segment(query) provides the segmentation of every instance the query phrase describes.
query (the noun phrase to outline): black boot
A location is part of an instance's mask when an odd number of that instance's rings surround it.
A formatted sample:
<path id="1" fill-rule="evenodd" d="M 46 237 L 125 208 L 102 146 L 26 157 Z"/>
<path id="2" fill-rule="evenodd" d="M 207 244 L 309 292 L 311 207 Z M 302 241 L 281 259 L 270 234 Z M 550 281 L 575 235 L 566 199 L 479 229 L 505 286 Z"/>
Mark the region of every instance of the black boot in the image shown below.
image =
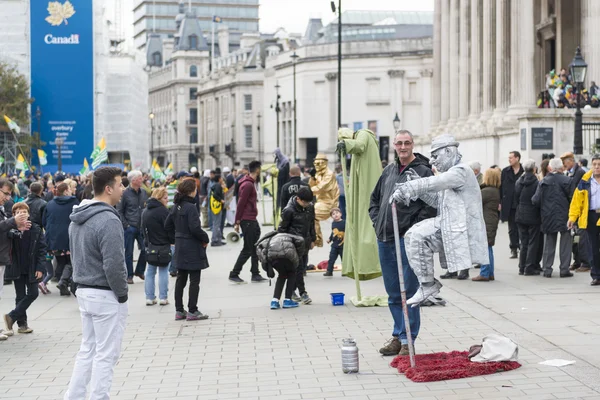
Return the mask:
<path id="1" fill-rule="evenodd" d="M 518 258 L 517 249 L 511 249 L 511 254 L 510 259 L 516 259 Z"/>
<path id="2" fill-rule="evenodd" d="M 464 269 L 459 272 L 457 279 L 460 280 L 465 280 L 469 279 L 469 269 Z"/>
<path id="3" fill-rule="evenodd" d="M 60 296 L 70 296 L 71 293 L 70 293 L 67 282 L 61 279 L 57 285 L 57 287 L 60 291 Z"/>
<path id="4" fill-rule="evenodd" d="M 448 279 L 455 278 L 459 275 L 455 272 L 449 272 L 449 271 L 439 277 L 442 279 Z"/>

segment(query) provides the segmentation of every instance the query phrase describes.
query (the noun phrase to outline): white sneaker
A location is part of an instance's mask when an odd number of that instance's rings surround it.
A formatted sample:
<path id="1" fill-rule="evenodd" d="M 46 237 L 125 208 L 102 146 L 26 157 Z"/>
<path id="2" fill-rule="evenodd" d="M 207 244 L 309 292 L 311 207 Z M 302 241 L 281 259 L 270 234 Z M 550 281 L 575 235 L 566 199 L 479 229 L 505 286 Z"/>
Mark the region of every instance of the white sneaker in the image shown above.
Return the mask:
<path id="1" fill-rule="evenodd" d="M 4 333 L 2 329 L 0 329 L 0 341 L 4 341 L 8 339 L 8 336 L 4 334 Z"/>
<path id="2" fill-rule="evenodd" d="M 146 306 L 151 306 L 157 304 L 157 300 L 156 299 L 150 300 L 147 299 L 146 302 Z"/>
<path id="3" fill-rule="evenodd" d="M 420 287 L 413 297 L 406 301 L 407 305 L 411 305 L 412 307 L 416 307 L 425 301 L 431 296 L 434 296 L 438 294 L 442 286 L 442 285 L 439 281 L 435 280 L 434 285 L 426 287 L 420 286 Z"/>
<path id="4" fill-rule="evenodd" d="M 0 333 L 3 335 L 8 337 L 13 336 L 14 336 L 14 331 L 12 330 L 4 330 Z"/>
<path id="5" fill-rule="evenodd" d="M 166 299 L 161 299 L 159 303 L 161 305 L 159 306 L 164 306 L 169 304 L 169 301 Z"/>

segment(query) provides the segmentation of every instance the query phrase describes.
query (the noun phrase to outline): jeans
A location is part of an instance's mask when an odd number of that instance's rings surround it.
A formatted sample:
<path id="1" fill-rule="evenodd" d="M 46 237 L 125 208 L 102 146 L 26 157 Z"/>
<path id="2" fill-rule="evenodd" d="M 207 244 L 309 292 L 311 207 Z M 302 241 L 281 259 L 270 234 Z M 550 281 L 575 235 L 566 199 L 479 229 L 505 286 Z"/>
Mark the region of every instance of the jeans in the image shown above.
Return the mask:
<path id="1" fill-rule="evenodd" d="M 346 220 L 346 196 L 344 195 L 340 195 L 339 198 L 339 207 L 341 211 L 343 220 Z"/>
<path id="2" fill-rule="evenodd" d="M 177 278 L 175 288 L 175 303 L 176 311 L 180 312 L 184 312 L 183 299 L 183 292 L 189 276 L 190 282 L 188 294 L 188 311 L 191 313 L 198 311 L 197 305 L 199 294 L 199 287 L 201 274 L 200 270 L 195 271 L 183 270 L 179 269 L 177 272 Z"/>
<path id="3" fill-rule="evenodd" d="M 257 221 L 253 221 L 243 220 L 240 224 L 242 231 L 244 243 L 243 248 L 238 257 L 233 269 L 230 273 L 230 278 L 239 276 L 245 263 L 251 258 L 251 271 L 252 275 L 259 275 L 258 257 L 256 253 L 256 244 L 260 238 L 261 232 L 260 227 Z"/>
<path id="4" fill-rule="evenodd" d="M 273 263 L 273 268 L 278 272 L 278 276 L 275 285 L 273 298 L 280 299 L 283 292 L 284 286 L 287 283 L 285 287 L 285 299 L 291 299 L 296 287 L 296 271 L 291 262 L 287 260 L 275 260 Z"/>
<path id="5" fill-rule="evenodd" d="M 152 300 L 156 299 L 155 292 L 155 277 L 158 269 L 159 280 L 158 278 L 159 292 L 159 296 L 160 300 L 164 300 L 168 299 L 168 288 L 169 272 L 167 266 L 162 267 L 158 267 L 147 263 L 147 267 L 145 273 L 145 292 L 147 300 Z"/>
<path id="6" fill-rule="evenodd" d="M 47 259 L 45 264 L 46 274 L 43 278 L 42 283 L 46 284 L 51 280 L 54 275 L 54 268 L 52 260 Z"/>
<path id="7" fill-rule="evenodd" d="M 402 305 L 396 249 L 395 248 L 395 241 L 385 242 L 378 241 L 379 256 L 385 288 L 389 297 L 388 302 L 390 311 L 394 320 L 394 326 L 392 335 L 399 338 L 402 344 L 407 344 L 407 336 Z M 406 294 L 406 298 L 408 299 L 415 295 L 420 286 L 416 276 L 409 264 L 406 254 L 404 242 L 404 238 L 400 238 L 401 259 L 403 271 Z M 413 341 L 417 338 L 420 328 L 420 307 L 408 307 L 408 312 L 411 334 Z"/>
<path id="8" fill-rule="evenodd" d="M 18 279 L 14 280 L 13 283 L 16 294 L 15 305 L 16 303 L 15 309 L 8 314 L 13 321 L 17 321 L 19 327 L 27 326 L 27 310 L 30 306 L 37 298 L 39 294 L 38 286 L 37 282 L 29 283 L 29 276 L 25 274 Z"/>
<path id="9" fill-rule="evenodd" d="M 212 223 L 213 221 L 212 230 L 211 242 L 212 244 L 221 243 L 222 241 L 222 225 L 224 225 L 224 221 L 223 216 L 224 215 L 223 211 L 222 211 L 217 214 L 213 214 L 213 216 Z"/>
<path id="10" fill-rule="evenodd" d="M 77 296 L 82 322 L 82 339 L 80 349 L 78 353 L 68 389 L 64 397 L 65 400 L 80 400 L 86 398 L 86 387 L 90 384 L 90 400 L 108 400 L 113 378 L 113 369 L 120 355 L 123 336 L 125 331 L 128 308 L 128 303 L 119 303 L 113 291 L 86 288 L 82 288 L 77 291 Z"/>
<path id="11" fill-rule="evenodd" d="M 343 246 L 337 247 L 331 246 L 328 263 L 327 272 L 333 272 L 334 266 L 335 261 L 337 260 L 338 256 L 342 259 L 343 259 Z"/>
<path id="12" fill-rule="evenodd" d="M 144 275 L 146 265 L 145 256 L 145 247 L 143 243 L 143 237 L 141 232 L 137 227 L 130 226 L 124 230 L 125 254 L 125 260 L 128 274 L 128 278 L 132 278 L 134 276 L 133 265 L 133 255 L 135 242 L 137 242 L 140 249 L 140 253 L 135 270 L 135 275 Z"/>
<path id="13" fill-rule="evenodd" d="M 519 247 L 520 232 L 517 225 L 516 220 L 515 222 L 516 216 L 516 209 L 511 209 L 508 220 L 508 229 L 510 244 L 510 250 L 517 250 Z"/>
<path id="14" fill-rule="evenodd" d="M 304 272 L 306 271 L 308 262 L 308 254 L 306 254 L 300 258 L 298 268 L 296 268 L 296 282 L 295 286 L 298 290 L 300 295 L 302 295 L 306 293 L 305 283 L 304 278 Z"/>
<path id="15" fill-rule="evenodd" d="M 489 264 L 483 265 L 481 267 L 480 272 L 480 276 L 489 278 L 494 276 L 494 257 L 493 248 L 492 246 L 488 246 L 489 260 Z"/>

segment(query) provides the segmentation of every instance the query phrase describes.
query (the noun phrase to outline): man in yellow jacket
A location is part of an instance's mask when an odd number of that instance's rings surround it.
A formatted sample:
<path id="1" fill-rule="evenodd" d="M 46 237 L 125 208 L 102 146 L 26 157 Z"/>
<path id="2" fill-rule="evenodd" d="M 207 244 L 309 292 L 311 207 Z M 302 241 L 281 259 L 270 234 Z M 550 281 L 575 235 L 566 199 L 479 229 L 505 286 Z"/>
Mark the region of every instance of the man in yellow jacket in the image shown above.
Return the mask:
<path id="1" fill-rule="evenodd" d="M 592 159 L 592 168 L 582 178 L 574 192 L 569 211 L 568 229 L 572 229 L 576 221 L 580 229 L 585 229 L 589 238 L 592 255 L 592 264 L 591 268 L 592 286 L 600 286 L 600 179 L 600 154 L 595 154 Z"/>

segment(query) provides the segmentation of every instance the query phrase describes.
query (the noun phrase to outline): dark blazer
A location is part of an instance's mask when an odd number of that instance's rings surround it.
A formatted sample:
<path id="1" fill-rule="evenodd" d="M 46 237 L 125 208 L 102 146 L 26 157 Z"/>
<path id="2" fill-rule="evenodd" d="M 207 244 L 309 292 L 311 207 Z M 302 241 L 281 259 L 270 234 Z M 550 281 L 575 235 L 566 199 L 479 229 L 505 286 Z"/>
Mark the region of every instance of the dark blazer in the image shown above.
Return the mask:
<path id="1" fill-rule="evenodd" d="M 174 257 L 177 261 L 176 262 L 177 269 L 188 270 L 192 271 L 206 269 L 209 265 L 204 244 L 210 243 L 209 236 L 201 227 L 199 214 L 194 203 L 194 199 L 190 197 L 184 197 L 179 204 L 175 204 L 172 209 L 165 222 L 165 228 L 169 233 L 175 235 L 175 252 Z"/>
<path id="2" fill-rule="evenodd" d="M 577 164 L 576 163 L 571 174 L 571 172 L 567 172 L 567 176 L 571 178 L 570 186 L 569 191 L 570 189 L 570 195 L 572 196 L 579 183 L 585 172 L 582 167 L 581 167 Z"/>
<path id="3" fill-rule="evenodd" d="M 146 246 L 150 243 L 157 246 L 175 244 L 175 236 L 174 232 L 170 232 L 165 229 L 165 223 L 170 211 L 157 199 L 152 198 L 147 201 L 147 207 L 142 214 L 142 229 L 144 240 Z"/>
<path id="4" fill-rule="evenodd" d="M 48 240 L 48 250 L 70 250 L 69 243 L 69 226 L 71 222 L 70 217 L 74 206 L 79 204 L 78 200 L 73 196 L 57 196 L 47 204 L 42 219 L 42 224 L 46 232 L 46 236 Z"/>
<path id="5" fill-rule="evenodd" d="M 21 275 L 27 274 L 29 283 L 33 283 L 37 281 L 35 275 L 35 271 L 46 272 L 45 266 L 47 249 L 42 228 L 33 222 L 30 230 L 25 232 L 14 230 L 9 231 L 8 237 L 11 241 L 11 264 L 6 266 L 5 278 L 11 280 L 20 279 Z M 24 240 L 30 240 L 28 260 L 20 260 L 19 242 Z M 25 272 L 26 264 L 29 265 Z"/>
<path id="6" fill-rule="evenodd" d="M 501 204 L 501 213 L 500 217 L 503 222 L 508 220 L 512 209 L 516 209 L 518 204 L 514 201 L 515 197 L 515 186 L 518 179 L 523 175 L 524 171 L 521 164 L 518 172 L 516 175 L 510 165 L 504 168 L 501 173 L 501 184 L 500 188 Z"/>

